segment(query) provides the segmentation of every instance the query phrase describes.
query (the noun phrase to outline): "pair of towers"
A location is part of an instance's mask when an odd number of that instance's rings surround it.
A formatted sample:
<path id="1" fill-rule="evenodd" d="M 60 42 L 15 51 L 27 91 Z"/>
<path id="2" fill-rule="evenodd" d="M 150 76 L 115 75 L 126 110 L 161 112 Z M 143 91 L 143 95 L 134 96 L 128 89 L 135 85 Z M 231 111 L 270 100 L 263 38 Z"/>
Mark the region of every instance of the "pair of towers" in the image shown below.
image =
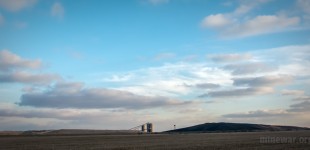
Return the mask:
<path id="1" fill-rule="evenodd" d="M 142 125 L 141 126 L 141 130 L 142 132 L 151 133 L 153 132 L 153 124 L 151 123 L 146 123 Z"/>

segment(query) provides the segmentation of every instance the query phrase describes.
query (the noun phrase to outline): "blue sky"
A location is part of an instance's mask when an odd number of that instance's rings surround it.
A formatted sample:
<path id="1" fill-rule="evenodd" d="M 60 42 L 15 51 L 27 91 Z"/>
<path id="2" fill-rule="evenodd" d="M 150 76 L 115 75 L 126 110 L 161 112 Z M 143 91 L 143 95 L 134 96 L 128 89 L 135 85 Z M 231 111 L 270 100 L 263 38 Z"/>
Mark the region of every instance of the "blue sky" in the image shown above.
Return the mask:
<path id="1" fill-rule="evenodd" d="M 58 129 L 63 128 L 112 129 L 126 129 L 145 122 L 153 122 L 157 131 L 172 129 L 174 124 L 181 127 L 208 122 L 240 122 L 305 126 L 310 127 L 309 117 L 310 103 L 309 89 L 310 79 L 309 63 L 310 57 L 310 2 L 306 0 L 222 0 L 218 1 L 204 0 L 105 0 L 78 1 L 54 0 L 47 1 L 39 0 L 0 0 L 0 130 Z"/>

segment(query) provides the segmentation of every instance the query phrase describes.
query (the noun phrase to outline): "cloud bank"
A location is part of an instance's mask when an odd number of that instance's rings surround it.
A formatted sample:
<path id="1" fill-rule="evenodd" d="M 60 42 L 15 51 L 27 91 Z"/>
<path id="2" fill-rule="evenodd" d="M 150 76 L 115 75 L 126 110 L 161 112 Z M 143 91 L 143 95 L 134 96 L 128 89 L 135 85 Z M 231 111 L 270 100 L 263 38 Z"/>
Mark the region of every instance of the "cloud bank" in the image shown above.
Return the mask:
<path id="1" fill-rule="evenodd" d="M 101 88 L 83 88 L 81 84 L 77 83 L 57 83 L 55 86 L 51 87 L 48 91 L 39 93 L 26 93 L 21 96 L 21 101 L 18 105 L 23 106 L 43 107 L 52 108 L 108 108 L 116 108 L 139 109 L 170 106 L 174 106 L 188 104 L 192 102 L 186 102 L 170 98 L 159 96 L 142 96 L 138 95 L 128 92 L 124 91 Z"/>

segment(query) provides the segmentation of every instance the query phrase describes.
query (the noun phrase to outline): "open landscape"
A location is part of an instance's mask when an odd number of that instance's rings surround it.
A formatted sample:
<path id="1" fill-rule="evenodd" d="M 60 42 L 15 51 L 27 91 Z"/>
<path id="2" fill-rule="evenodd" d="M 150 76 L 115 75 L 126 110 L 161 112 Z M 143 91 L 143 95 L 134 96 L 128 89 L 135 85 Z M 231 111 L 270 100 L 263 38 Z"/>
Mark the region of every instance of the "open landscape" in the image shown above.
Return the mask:
<path id="1" fill-rule="evenodd" d="M 257 124 L 235 123 L 206 123 L 189 127 L 162 132 L 148 132 L 136 130 L 91 130 L 71 129 L 49 130 L 44 130 L 17 132 L 2 132 L 0 139 L 0 149 L 7 150 L 55 150 L 66 150 L 68 149 L 77 150 L 114 149 L 131 149 L 135 150 L 140 149 L 152 149 L 156 150 L 169 149 L 251 149 L 306 149 L 310 147 L 310 132 L 309 128 L 289 126 L 277 126 Z"/>
<path id="2" fill-rule="evenodd" d="M 265 149 L 274 150 L 310 150 L 310 0 L 73 0 L 0 0 L 0 150 L 165 150 L 218 149 L 249 150 Z"/>
<path id="3" fill-rule="evenodd" d="M 309 149 L 310 145 L 309 139 L 310 137 L 310 131 L 279 131 L 275 132 L 242 132 L 220 133 L 193 133 L 181 134 L 177 133 L 171 134 L 142 134 L 120 135 L 119 134 L 113 135 L 29 135 L 7 136 L 0 136 L 0 150 L 70 150 L 88 150 L 111 149 L 130 149 L 134 150 L 145 149 L 155 150 L 172 149 L 227 149 L 241 149 L 245 150 L 252 149 L 268 149 L 272 150 L 281 149 L 295 149 L 304 150 Z M 271 141 L 267 142 L 261 141 L 262 137 L 276 137 L 281 138 L 296 137 L 296 139 L 293 143 L 289 143 L 289 141 Z M 305 140 L 307 136 L 308 141 Z"/>

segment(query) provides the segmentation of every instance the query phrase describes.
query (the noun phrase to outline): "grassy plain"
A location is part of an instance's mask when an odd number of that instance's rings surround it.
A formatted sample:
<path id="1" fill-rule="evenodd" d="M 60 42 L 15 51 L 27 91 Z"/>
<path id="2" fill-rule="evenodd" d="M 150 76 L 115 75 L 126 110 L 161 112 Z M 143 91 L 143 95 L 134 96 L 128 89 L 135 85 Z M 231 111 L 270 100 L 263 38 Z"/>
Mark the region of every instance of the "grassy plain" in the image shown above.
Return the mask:
<path id="1" fill-rule="evenodd" d="M 179 149 L 202 149 L 200 150 L 209 149 L 239 149 L 243 150 L 254 149 L 268 149 L 272 150 L 281 149 L 296 149 L 303 150 L 310 149 L 310 141 L 304 141 L 308 138 L 310 138 L 310 131 L 283 131 L 279 132 L 242 132 L 220 133 L 192 133 L 180 134 L 176 133 L 172 134 L 145 134 L 123 135 L 22 135 L 0 136 L 0 149 L 3 150 L 96 150 L 107 149 L 128 150 L 126 149 L 135 150 L 145 149 L 152 150 Z M 293 143 L 263 143 L 260 141 L 260 137 L 297 137 L 296 141 Z M 303 137 L 303 142 L 298 140 Z"/>

